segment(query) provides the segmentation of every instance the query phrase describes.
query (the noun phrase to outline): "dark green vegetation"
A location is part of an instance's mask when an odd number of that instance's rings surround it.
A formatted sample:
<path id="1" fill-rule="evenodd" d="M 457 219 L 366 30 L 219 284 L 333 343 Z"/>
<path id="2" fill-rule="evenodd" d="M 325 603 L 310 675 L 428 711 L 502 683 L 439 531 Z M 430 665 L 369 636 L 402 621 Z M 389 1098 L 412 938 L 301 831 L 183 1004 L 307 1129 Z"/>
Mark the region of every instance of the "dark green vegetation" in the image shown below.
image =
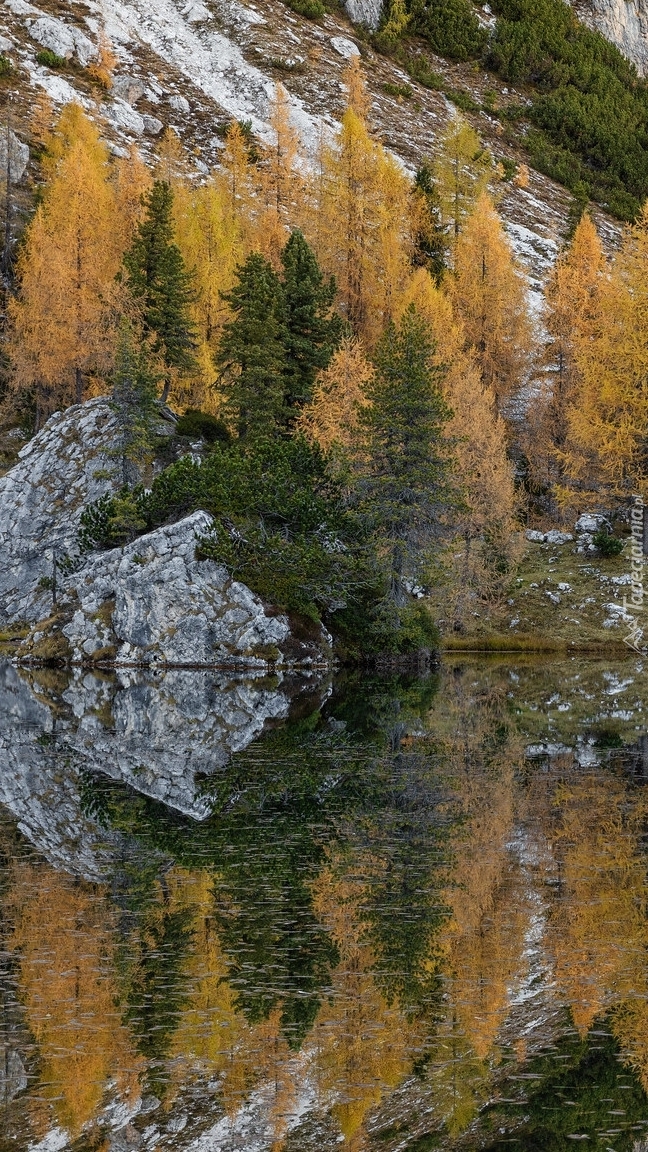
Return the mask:
<path id="1" fill-rule="evenodd" d="M 157 180 L 145 200 L 146 216 L 139 226 L 133 244 L 124 257 L 124 263 L 127 285 L 133 297 L 141 305 L 141 321 L 144 335 L 152 338 L 152 352 L 161 357 L 167 373 L 163 394 L 164 401 L 169 391 L 172 370 L 191 371 L 195 364 L 193 352 L 195 346 L 194 331 L 188 309 L 193 297 L 191 277 L 186 271 L 181 253 L 175 242 L 171 215 L 173 200 L 172 190 L 167 182 Z"/>
<path id="2" fill-rule="evenodd" d="M 225 424 L 203 413 L 188 411 L 178 422 L 176 439 L 200 435 L 211 449 L 199 463 L 187 454 L 158 474 L 149 490 L 128 483 L 126 463 L 145 455 L 147 433 L 153 447 L 150 424 L 151 382 L 145 359 L 134 354 L 128 333 L 124 334 L 113 384 L 113 404 L 119 416 L 124 487 L 85 509 L 78 542 L 82 551 L 124 545 L 142 533 L 201 509 L 213 515 L 213 527 L 199 542 L 199 556 L 225 564 L 234 578 L 243 580 L 269 604 L 330 627 L 345 654 L 415 651 L 436 646 L 437 632 L 429 612 L 407 589 L 422 582 L 450 500 L 448 479 L 451 462 L 440 442 L 449 413 L 438 390 L 442 373 L 430 365 L 433 351 L 424 323 L 411 308 L 398 328 L 391 324 L 377 350 L 370 413 L 359 432 L 362 464 L 333 462 L 295 430 L 296 420 L 311 396 L 317 371 L 327 366 L 344 332 L 343 322 L 331 311 L 336 285 L 325 281 L 303 236 L 296 231 L 284 248 L 282 280 L 260 254 L 252 253 L 238 271 L 238 281 L 228 296 L 234 317 L 225 325 L 219 353 Z"/>
<path id="3" fill-rule="evenodd" d="M 648 86 L 619 50 L 598 33 L 585 27 L 564 0 L 498 0 L 492 5 L 499 19 L 490 38 L 479 24 L 470 0 L 407 0 L 410 19 L 407 31 L 424 37 L 436 53 L 451 60 L 477 59 L 507 82 L 527 90 L 532 102 L 508 107 L 499 114 L 504 118 L 525 123 L 522 139 L 534 166 L 565 185 L 582 201 L 592 197 L 620 219 L 633 220 L 648 193 Z M 400 55 L 414 79 L 427 86 L 444 90 L 463 111 L 479 111 L 479 105 L 467 92 L 451 92 L 423 55 L 414 55 L 378 34 L 376 46 Z"/>
<path id="4" fill-rule="evenodd" d="M 411 26 L 414 31 L 426 38 L 436 53 L 452 60 L 463 61 L 478 57 L 484 49 L 487 41 L 487 34 L 478 21 L 473 5 L 467 0 L 410 0 Z"/>
<path id="5" fill-rule="evenodd" d="M 67 61 L 49 49 L 43 49 L 37 53 L 36 58 L 37 63 L 47 68 L 58 70 L 66 67 Z"/>
<path id="6" fill-rule="evenodd" d="M 486 1152 L 503 1152 L 510 1149 L 528 1152 L 566 1152 L 579 1140 L 587 1141 L 588 1147 L 605 1152 L 613 1141 L 615 1150 L 632 1149 L 635 1141 L 646 1129 L 646 1096 L 637 1078 L 618 1061 L 618 1043 L 609 1031 L 609 1022 L 604 1018 L 594 1022 L 591 1030 L 583 1039 L 565 1020 L 565 1033 L 551 1049 L 528 1063 L 523 1091 L 515 1080 L 503 1085 L 502 1097 L 509 1097 L 506 1104 L 493 1104 L 486 1114 L 486 1124 L 500 1133 L 483 1146 Z M 619 1118 L 623 1119 L 624 1132 L 619 1132 Z"/>

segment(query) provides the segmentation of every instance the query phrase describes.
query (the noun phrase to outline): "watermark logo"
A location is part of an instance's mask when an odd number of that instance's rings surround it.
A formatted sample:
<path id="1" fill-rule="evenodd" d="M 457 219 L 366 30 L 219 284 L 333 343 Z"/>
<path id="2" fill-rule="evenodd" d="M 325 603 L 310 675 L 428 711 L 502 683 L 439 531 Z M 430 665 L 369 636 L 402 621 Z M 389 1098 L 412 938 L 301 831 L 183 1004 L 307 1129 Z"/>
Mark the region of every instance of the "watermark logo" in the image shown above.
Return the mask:
<path id="1" fill-rule="evenodd" d="M 640 494 L 633 497 L 633 506 L 631 512 L 631 586 L 632 590 L 629 601 L 626 595 L 623 599 L 623 609 L 630 628 L 623 642 L 643 657 L 648 655 L 648 648 L 643 642 L 643 629 L 636 614 L 642 610 L 644 601 L 644 585 L 643 581 L 645 560 L 643 546 L 644 502 Z"/>

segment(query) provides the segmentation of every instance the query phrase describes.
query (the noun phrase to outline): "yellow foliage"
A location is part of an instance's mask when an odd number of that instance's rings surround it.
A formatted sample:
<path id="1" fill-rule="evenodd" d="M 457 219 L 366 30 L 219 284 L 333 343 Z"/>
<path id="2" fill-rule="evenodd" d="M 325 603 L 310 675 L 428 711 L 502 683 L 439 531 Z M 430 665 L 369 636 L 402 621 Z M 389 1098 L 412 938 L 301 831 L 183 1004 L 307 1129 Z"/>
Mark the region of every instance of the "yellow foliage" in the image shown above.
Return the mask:
<path id="1" fill-rule="evenodd" d="M 311 183 L 310 217 L 307 232 L 323 267 L 336 278 L 341 303 L 356 336 L 360 337 L 368 349 L 372 349 L 394 312 L 396 299 L 405 287 L 409 271 L 411 195 L 409 181 L 397 163 L 371 135 L 364 114 L 366 96 L 359 64 L 355 61 L 345 75 L 349 91 L 349 105 L 342 119 L 342 125 L 333 143 L 323 143 L 319 171 Z"/>
<path id="2" fill-rule="evenodd" d="M 558 259 L 547 285 L 545 323 L 551 338 L 547 351 L 547 358 L 552 370 L 542 394 L 531 407 L 525 443 L 533 471 L 541 483 L 560 483 L 564 478 L 565 451 L 569 453 L 567 411 L 574 404 L 579 379 L 576 364 L 576 349 L 590 340 L 600 318 L 600 288 L 604 278 L 606 265 L 600 240 L 591 217 L 586 213 L 579 223 L 570 246 Z"/>
<path id="3" fill-rule="evenodd" d="M 566 474 L 582 489 L 603 488 L 616 496 L 636 492 L 648 497 L 648 475 L 645 464 L 645 432 L 648 415 L 648 204 L 636 224 L 628 228 L 609 275 L 602 276 L 595 297 L 594 313 L 583 331 L 575 322 L 572 336 L 578 383 L 567 411 L 568 443 L 565 455 Z"/>
<path id="4" fill-rule="evenodd" d="M 109 178 L 108 154 L 96 128 L 77 105 L 66 105 L 50 141 L 44 166 L 49 176 L 42 201 L 28 230 L 18 263 L 20 294 L 10 305 L 9 352 L 14 365 L 13 387 L 35 389 L 40 416 L 50 413 L 53 408 L 82 400 L 94 376 L 101 376 L 110 365 L 113 349 L 112 310 L 115 277 L 121 260 L 120 229 L 115 227 L 115 190 Z"/>
<path id="5" fill-rule="evenodd" d="M 346 339 L 334 355 L 328 368 L 320 374 L 315 385 L 312 399 L 301 415 L 298 426 L 310 440 L 317 441 L 322 449 L 327 453 L 337 444 L 347 451 L 352 451 L 356 439 L 361 408 L 367 404 L 366 388 L 373 376 L 373 370 L 357 341 Z"/>
<path id="6" fill-rule="evenodd" d="M 499 409 L 514 389 L 522 384 L 531 346 L 531 329 L 527 309 L 525 283 L 517 268 L 510 245 L 491 199 L 483 192 L 457 241 L 454 275 L 450 288 L 458 312 L 464 323 L 467 342 L 472 348 L 485 385 L 493 390 Z"/>
<path id="7" fill-rule="evenodd" d="M 104 899 L 89 885 L 83 885 L 43 864 L 37 868 L 16 865 L 10 898 L 15 926 L 7 946 L 18 955 L 20 996 L 44 1066 L 41 1076 L 41 1090 L 51 1102 L 59 1124 L 76 1135 L 94 1117 L 110 1081 L 115 1081 L 121 1093 L 135 1092 L 143 1063 L 133 1050 L 130 1036 L 121 1019 L 113 973 L 117 926 Z"/>

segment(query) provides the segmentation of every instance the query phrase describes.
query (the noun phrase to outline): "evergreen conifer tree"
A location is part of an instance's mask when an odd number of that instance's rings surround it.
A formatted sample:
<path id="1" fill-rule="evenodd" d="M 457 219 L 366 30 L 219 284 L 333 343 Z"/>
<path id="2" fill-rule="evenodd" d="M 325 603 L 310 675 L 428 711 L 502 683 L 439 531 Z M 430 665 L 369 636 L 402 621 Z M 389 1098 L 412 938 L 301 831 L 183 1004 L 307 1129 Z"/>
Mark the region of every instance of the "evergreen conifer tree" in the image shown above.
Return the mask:
<path id="1" fill-rule="evenodd" d="M 139 478 L 137 467 L 151 450 L 154 423 L 158 414 L 156 403 L 156 379 L 149 365 L 145 348 L 136 348 L 132 330 L 127 322 L 123 322 L 120 331 L 112 377 L 111 406 L 116 414 L 119 430 L 120 453 L 122 464 L 123 484 L 127 485 Z"/>
<path id="2" fill-rule="evenodd" d="M 405 581 L 420 579 L 424 571 L 427 550 L 439 527 L 442 510 L 450 503 L 449 475 L 451 463 L 444 438 L 444 428 L 452 414 L 439 390 L 446 371 L 433 363 L 434 345 L 429 336 L 426 322 L 412 304 L 405 312 L 399 325 L 389 324 L 377 348 L 374 359 L 376 372 L 365 388 L 369 405 L 361 411 L 360 419 L 365 431 L 365 445 L 370 462 L 363 484 L 365 509 L 375 524 L 378 542 L 388 569 L 391 599 L 398 605 L 407 601 Z"/>
<path id="3" fill-rule="evenodd" d="M 312 250 L 301 232 L 296 230 L 291 235 L 281 254 L 287 336 L 285 378 L 285 399 L 286 417 L 290 424 L 297 419 L 305 404 L 310 401 L 317 372 L 327 368 L 342 339 L 344 325 L 340 315 L 330 313 L 336 291 L 335 278 L 325 280 Z"/>
<path id="4" fill-rule="evenodd" d="M 288 335 L 285 319 L 285 303 L 282 285 L 270 263 L 259 252 L 253 252 L 237 271 L 237 282 L 229 293 L 223 294 L 233 313 L 233 318 L 224 324 L 217 357 L 222 373 L 220 385 L 225 397 L 225 412 L 235 426 L 240 439 L 259 439 L 286 425 L 284 394 Z"/>
<path id="5" fill-rule="evenodd" d="M 154 336 L 152 351 L 160 356 L 166 370 L 162 399 L 167 400 L 172 378 L 172 371 L 189 372 L 197 368 L 194 355 L 195 335 L 189 309 L 193 299 L 192 280 L 186 269 L 181 252 L 175 243 L 172 220 L 173 192 L 167 181 L 156 180 L 143 202 L 146 209 L 146 216 L 139 225 L 133 243 L 124 258 L 128 286 L 133 296 L 141 302 L 144 333 Z"/>

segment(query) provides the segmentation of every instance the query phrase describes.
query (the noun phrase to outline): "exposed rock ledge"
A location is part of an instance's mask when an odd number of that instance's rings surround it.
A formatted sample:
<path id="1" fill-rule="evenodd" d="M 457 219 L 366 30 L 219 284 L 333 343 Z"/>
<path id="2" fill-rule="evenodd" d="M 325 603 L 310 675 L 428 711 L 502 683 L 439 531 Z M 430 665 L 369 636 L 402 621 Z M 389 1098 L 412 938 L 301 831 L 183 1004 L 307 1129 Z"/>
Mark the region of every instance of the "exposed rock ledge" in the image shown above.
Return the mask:
<path id="1" fill-rule="evenodd" d="M 116 433 L 114 414 L 105 399 L 99 398 L 54 415 L 41 432 L 21 451 L 19 463 L 0 481 L 0 547 L 4 560 L 0 575 L 0 618 L 5 625 L 30 624 L 30 633 L 19 649 L 18 658 L 36 660 L 64 658 L 75 663 L 109 662 L 117 664 L 183 666 L 242 665 L 259 668 L 271 663 L 288 665 L 322 663 L 330 658 L 330 637 L 323 631 L 314 640 L 300 641 L 293 636 L 287 617 L 272 612 L 247 586 L 230 578 L 227 569 L 211 560 L 196 560 L 196 538 L 212 523 L 208 514 L 200 511 L 141 537 L 125 547 L 91 555 L 77 572 L 57 579 L 56 604 L 47 578 L 51 579 L 54 559 L 72 551 L 84 505 L 117 488 L 121 479 L 115 447 Z"/>

